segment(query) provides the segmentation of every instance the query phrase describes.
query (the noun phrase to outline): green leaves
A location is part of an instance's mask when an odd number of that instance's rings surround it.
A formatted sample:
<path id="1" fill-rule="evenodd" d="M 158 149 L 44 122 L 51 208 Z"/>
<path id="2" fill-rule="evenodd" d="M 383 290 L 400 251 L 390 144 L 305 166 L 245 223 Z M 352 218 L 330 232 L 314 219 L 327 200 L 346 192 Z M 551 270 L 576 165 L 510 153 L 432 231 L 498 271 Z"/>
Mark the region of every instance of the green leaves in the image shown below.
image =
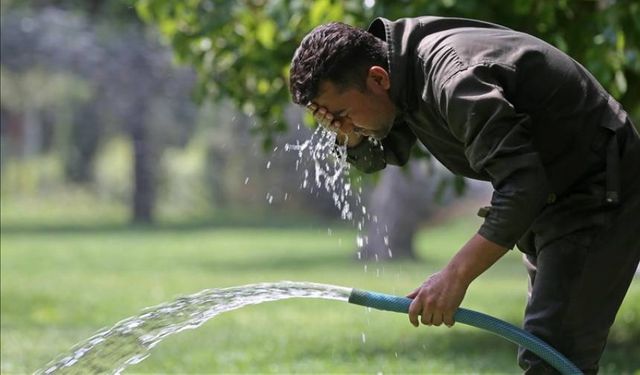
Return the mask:
<path id="1" fill-rule="evenodd" d="M 606 2 L 587 1 L 581 2 L 542 2 L 535 0 L 515 0 L 507 7 L 502 0 L 487 0 L 481 3 L 474 0 L 408 1 L 392 1 L 378 0 L 370 9 L 361 1 L 319 0 L 315 1 L 293 0 L 138 0 L 136 6 L 139 16 L 147 22 L 155 24 L 174 49 L 178 61 L 191 65 L 197 70 L 199 78 L 198 97 L 203 100 L 229 98 L 248 114 L 256 116 L 258 133 L 264 136 L 267 146 L 274 133 L 287 128 L 282 117 L 284 107 L 290 102 L 287 86 L 290 60 L 300 40 L 315 26 L 332 21 L 341 21 L 363 27 L 375 16 L 383 16 L 391 19 L 424 15 L 452 16 L 482 19 L 536 35 L 564 50 L 588 68 L 614 96 L 621 100 L 631 112 L 639 106 L 638 89 L 631 87 L 638 81 L 629 79 L 640 75 L 640 5 L 633 1 L 625 0 Z"/>
<path id="2" fill-rule="evenodd" d="M 312 2 L 311 8 L 309 12 L 309 20 L 311 25 L 318 25 L 329 22 L 343 20 L 344 16 L 344 9 L 342 4 L 338 2 L 334 2 L 330 0 L 320 0 Z"/>
<path id="3" fill-rule="evenodd" d="M 269 19 L 265 19 L 264 21 L 257 25 L 256 35 L 258 40 L 262 46 L 270 50 L 274 50 L 276 46 L 275 39 L 276 41 L 277 25 L 273 20 Z"/>
<path id="4" fill-rule="evenodd" d="M 139 0 L 136 7 L 141 18 L 156 25 L 162 34 L 172 46 L 179 62 L 192 65 L 198 72 L 199 81 L 197 97 L 203 100 L 210 98 L 215 99 L 230 98 L 238 108 L 257 117 L 257 129 L 265 138 L 267 146 L 275 132 L 286 129 L 282 117 L 284 107 L 290 102 L 287 86 L 290 60 L 301 38 L 318 23 L 344 18 L 344 7 L 341 2 L 328 0 L 312 2 L 296 0 L 245 1 L 204 0 L 177 1 L 173 0 Z M 361 6 L 352 11 L 359 11 Z"/>

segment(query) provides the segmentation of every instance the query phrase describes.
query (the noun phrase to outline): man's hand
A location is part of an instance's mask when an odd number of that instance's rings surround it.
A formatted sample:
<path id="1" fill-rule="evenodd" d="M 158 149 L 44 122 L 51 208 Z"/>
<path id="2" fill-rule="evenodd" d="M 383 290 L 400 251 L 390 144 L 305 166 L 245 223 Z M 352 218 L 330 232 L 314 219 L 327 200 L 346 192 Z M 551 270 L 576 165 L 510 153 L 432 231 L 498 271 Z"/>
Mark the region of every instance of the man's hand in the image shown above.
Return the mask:
<path id="1" fill-rule="evenodd" d="M 319 106 L 315 103 L 311 103 L 307 107 L 311 112 L 317 122 L 326 129 L 330 130 L 337 133 L 337 141 L 342 144 L 346 143 L 348 147 L 353 147 L 359 144 L 363 140 L 363 136 L 354 131 L 356 128 L 351 120 L 347 117 L 337 118 L 324 107 Z"/>
<path id="2" fill-rule="evenodd" d="M 461 303 L 464 297 L 469 284 L 461 280 L 446 268 L 441 271 L 431 276 L 418 288 L 406 297 L 413 299 L 409 309 L 409 320 L 415 327 L 419 326 L 418 316 L 420 315 L 422 324 L 439 326 L 443 323 L 450 327 L 454 325 L 454 314 Z"/>
<path id="3" fill-rule="evenodd" d="M 468 287 L 473 280 L 489 268 L 506 253 L 507 249 L 476 234 L 454 256 L 444 269 L 428 278 L 420 287 L 406 297 L 413 299 L 409 309 L 409 320 L 415 327 L 419 325 L 418 316 L 422 316 L 420 320 L 424 325 L 433 325 L 440 326 L 443 322 L 448 326 L 452 326 L 454 322 L 454 314 L 461 303 Z"/>

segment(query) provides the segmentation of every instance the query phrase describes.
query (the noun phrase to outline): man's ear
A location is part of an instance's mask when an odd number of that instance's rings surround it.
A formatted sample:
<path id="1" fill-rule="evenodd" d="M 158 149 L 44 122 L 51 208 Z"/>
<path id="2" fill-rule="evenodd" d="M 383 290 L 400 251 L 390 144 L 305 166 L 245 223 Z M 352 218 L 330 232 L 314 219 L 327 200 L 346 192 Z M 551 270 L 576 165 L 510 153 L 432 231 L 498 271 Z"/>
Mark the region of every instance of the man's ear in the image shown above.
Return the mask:
<path id="1" fill-rule="evenodd" d="M 367 76 L 367 86 L 369 90 L 376 92 L 387 91 L 390 87 L 390 77 L 388 72 L 384 68 L 380 66 L 375 65 L 369 68 Z"/>

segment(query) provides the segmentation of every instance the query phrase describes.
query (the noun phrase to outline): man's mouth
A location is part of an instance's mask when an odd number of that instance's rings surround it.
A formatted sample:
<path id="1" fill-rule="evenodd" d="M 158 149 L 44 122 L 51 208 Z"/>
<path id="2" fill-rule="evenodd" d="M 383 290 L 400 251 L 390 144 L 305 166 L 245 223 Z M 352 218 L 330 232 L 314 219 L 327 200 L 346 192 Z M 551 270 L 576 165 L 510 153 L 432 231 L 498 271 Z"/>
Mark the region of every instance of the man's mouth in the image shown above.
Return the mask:
<path id="1" fill-rule="evenodd" d="M 366 129 L 356 126 L 354 126 L 354 133 L 358 134 L 365 137 L 373 138 L 377 140 L 381 140 L 387 136 L 388 135 L 388 131 L 377 131 Z"/>
<path id="2" fill-rule="evenodd" d="M 374 140 L 380 141 L 384 138 L 385 138 L 387 134 L 383 134 L 379 132 L 367 132 L 364 134 L 363 135 L 369 138 L 376 139 Z"/>
<path id="3" fill-rule="evenodd" d="M 354 126 L 354 132 L 359 135 L 367 137 L 375 137 L 375 132 L 356 126 Z"/>

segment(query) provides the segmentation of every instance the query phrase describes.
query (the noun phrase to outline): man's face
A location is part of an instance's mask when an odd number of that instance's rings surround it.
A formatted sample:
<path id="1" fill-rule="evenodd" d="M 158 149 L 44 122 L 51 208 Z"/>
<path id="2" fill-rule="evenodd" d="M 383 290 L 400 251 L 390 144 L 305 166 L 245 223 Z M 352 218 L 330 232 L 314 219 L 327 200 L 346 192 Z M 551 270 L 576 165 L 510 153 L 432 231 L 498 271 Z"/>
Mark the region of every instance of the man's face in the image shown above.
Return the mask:
<path id="1" fill-rule="evenodd" d="M 382 81 L 374 77 L 367 77 L 366 91 L 352 86 L 341 91 L 333 82 L 325 81 L 320 84 L 319 94 L 313 102 L 333 114 L 334 118 L 347 126 L 352 125 L 354 132 L 381 140 L 388 135 L 394 122 L 395 114 L 395 107 L 388 94 L 388 76 L 386 76 L 387 81 Z"/>

